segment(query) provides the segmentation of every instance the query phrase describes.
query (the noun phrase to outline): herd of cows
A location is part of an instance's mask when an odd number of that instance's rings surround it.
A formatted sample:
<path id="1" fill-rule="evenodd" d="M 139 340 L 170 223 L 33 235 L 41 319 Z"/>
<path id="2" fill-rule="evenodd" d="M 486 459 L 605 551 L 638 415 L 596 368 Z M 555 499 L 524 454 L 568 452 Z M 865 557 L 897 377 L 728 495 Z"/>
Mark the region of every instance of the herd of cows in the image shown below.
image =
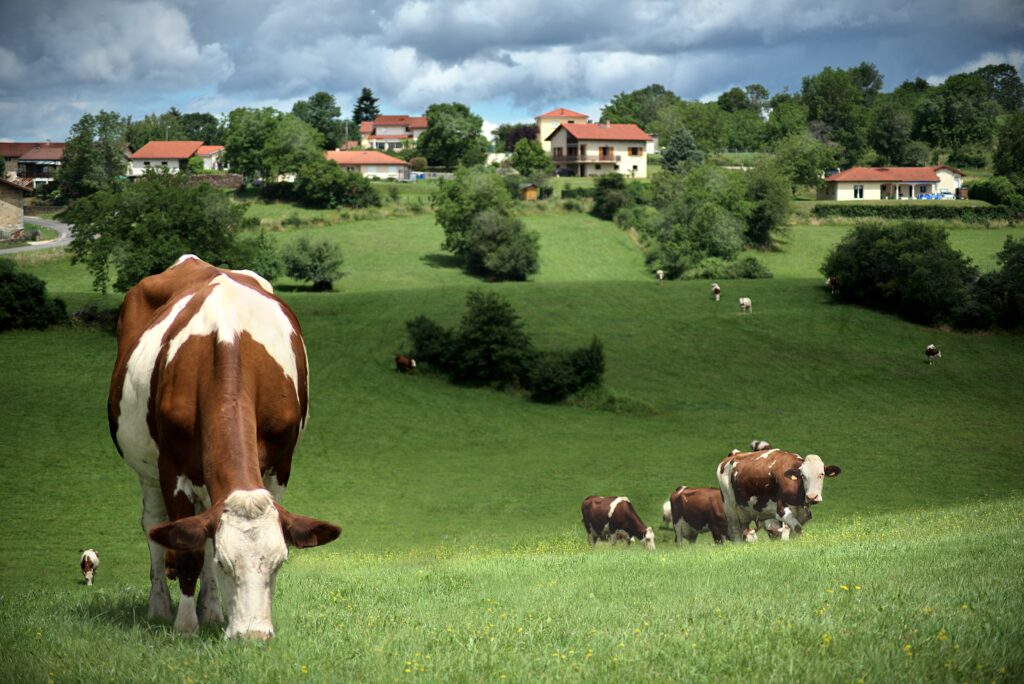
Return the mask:
<path id="1" fill-rule="evenodd" d="M 677 487 L 663 506 L 662 518 L 673 527 L 677 545 L 684 540 L 694 544 L 700 532 L 709 531 L 717 544 L 726 540 L 756 542 L 756 529 L 763 528 L 772 538 L 789 539 L 790 534 L 800 534 L 803 526 L 812 517 L 810 507 L 821 502 L 824 479 L 838 476 L 842 470 L 836 465 L 825 466 L 820 457 L 813 454 L 803 457 L 794 453 L 772 448 L 766 441 L 753 440 L 750 452 L 742 453 L 735 449 L 718 464 L 716 471 L 719 487 Z M 589 496 L 583 501 L 581 507 L 583 525 L 592 546 L 599 540 L 630 543 L 639 542 L 652 551 L 655 547 L 654 528 L 644 525 L 628 497 Z"/>

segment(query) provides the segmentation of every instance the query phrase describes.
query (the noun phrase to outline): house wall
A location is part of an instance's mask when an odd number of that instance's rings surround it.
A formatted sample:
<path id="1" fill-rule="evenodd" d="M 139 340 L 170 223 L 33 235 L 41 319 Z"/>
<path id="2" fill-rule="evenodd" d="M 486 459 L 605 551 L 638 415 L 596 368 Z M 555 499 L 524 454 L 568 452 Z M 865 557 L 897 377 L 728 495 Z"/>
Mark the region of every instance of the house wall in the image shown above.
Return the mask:
<path id="1" fill-rule="evenodd" d="M 206 170 L 220 170 L 224 168 L 222 164 L 222 152 L 217 152 L 207 156 L 200 157 L 203 163 L 203 168 Z"/>
<path id="2" fill-rule="evenodd" d="M 379 179 L 390 179 L 401 180 L 408 179 L 409 175 L 409 166 L 400 164 L 365 164 L 363 165 L 343 165 L 342 168 L 347 171 L 351 171 L 360 173 L 365 177 L 371 177 Z"/>
<path id="3" fill-rule="evenodd" d="M 830 195 L 827 199 L 843 201 L 855 201 L 854 185 L 864 185 L 864 194 L 863 198 L 857 198 L 857 201 L 864 200 L 881 200 L 881 182 L 866 182 L 835 182 L 829 184 Z"/>
<path id="4" fill-rule="evenodd" d="M 16 189 L 0 183 L 0 230 L 10 231 L 16 229 L 23 228 L 23 217 L 24 193 Z"/>
<path id="5" fill-rule="evenodd" d="M 537 118 L 536 121 L 539 128 L 538 140 L 545 151 L 550 153 L 552 145 L 547 139 L 549 135 L 561 125 L 567 123 L 587 123 L 586 117 L 552 117 L 550 118 Z"/>
<path id="6" fill-rule="evenodd" d="M 408 129 L 405 126 L 400 125 L 396 126 L 377 126 L 375 132 L 376 135 L 408 135 L 409 133 Z"/>
<path id="7" fill-rule="evenodd" d="M 566 168 L 576 171 L 575 175 L 593 176 L 616 172 L 628 177 L 647 178 L 647 154 L 645 141 L 591 141 L 579 141 L 578 146 L 586 145 L 586 160 L 579 159 L 584 163 L 555 161 L 556 168 Z M 568 133 L 563 128 L 551 140 L 551 149 L 549 153 L 554 157 L 553 149 L 560 148 L 563 154 L 567 154 L 568 142 Z M 611 147 L 611 161 L 599 160 L 600 151 L 602 147 Z M 630 155 L 630 148 L 637 150 L 640 154 Z"/>
<path id="8" fill-rule="evenodd" d="M 955 194 L 955 191 L 962 186 L 963 176 L 954 173 L 948 169 L 937 169 L 936 172 L 939 178 L 937 186 L 937 191 L 946 191 Z"/>
<path id="9" fill-rule="evenodd" d="M 173 173 L 177 173 L 186 160 L 170 159 L 131 159 L 128 176 L 140 176 L 144 175 L 146 171 L 151 169 Z"/>

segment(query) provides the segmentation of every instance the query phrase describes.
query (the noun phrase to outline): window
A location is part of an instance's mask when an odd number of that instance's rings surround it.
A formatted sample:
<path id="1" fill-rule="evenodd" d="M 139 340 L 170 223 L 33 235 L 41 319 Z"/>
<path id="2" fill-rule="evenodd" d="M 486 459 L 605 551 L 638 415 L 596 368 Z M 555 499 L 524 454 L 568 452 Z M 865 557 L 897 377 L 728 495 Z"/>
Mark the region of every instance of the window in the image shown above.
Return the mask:
<path id="1" fill-rule="evenodd" d="M 864 199 L 864 185 L 854 185 L 853 188 L 854 195 L 854 199 Z"/>
<path id="2" fill-rule="evenodd" d="M 642 156 L 643 154 L 644 148 L 640 147 L 630 147 L 627 153 L 631 156 Z"/>

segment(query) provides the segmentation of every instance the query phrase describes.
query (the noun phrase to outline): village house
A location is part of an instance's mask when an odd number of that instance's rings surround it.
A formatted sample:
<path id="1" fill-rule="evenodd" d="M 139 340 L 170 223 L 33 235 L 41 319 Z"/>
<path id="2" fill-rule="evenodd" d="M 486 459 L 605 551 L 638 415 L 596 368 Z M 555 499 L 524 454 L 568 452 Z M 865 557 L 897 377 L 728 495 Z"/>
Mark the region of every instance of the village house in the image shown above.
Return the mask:
<path id="1" fill-rule="evenodd" d="M 18 158 L 17 163 L 17 175 L 20 182 L 30 184 L 33 189 L 53 182 L 64 157 L 65 143 L 39 143 Z"/>
<path id="2" fill-rule="evenodd" d="M 7 237 L 23 229 L 24 225 L 24 195 L 29 189 L 22 185 L 0 178 L 0 234 Z"/>
<path id="3" fill-rule="evenodd" d="M 854 167 L 829 176 L 825 178 L 825 187 L 818 190 L 817 199 L 842 201 L 853 200 L 924 199 L 952 199 L 962 196 L 964 174 L 953 167 L 943 165 L 923 167 Z"/>
<path id="4" fill-rule="evenodd" d="M 377 150 L 399 150 L 408 145 L 416 142 L 421 134 L 426 130 L 428 122 L 426 117 L 420 117 L 401 115 L 381 115 L 369 122 L 361 122 L 359 128 L 362 147 Z"/>
<path id="5" fill-rule="evenodd" d="M 595 124 L 565 123 L 558 126 L 546 139 L 550 142 L 552 158 L 560 175 L 583 176 L 593 176 L 616 172 L 635 178 L 647 178 L 647 145 L 653 139 L 635 124 L 613 124 L 603 123 Z"/>
<path id="6" fill-rule="evenodd" d="M 149 141 L 129 157 L 128 177 L 142 176 L 149 170 L 157 170 L 172 173 L 187 169 L 189 158 L 196 157 L 202 160 L 203 168 L 207 170 L 220 170 L 224 168 L 222 160 L 224 147 L 219 145 L 204 145 L 202 141 Z"/>
<path id="7" fill-rule="evenodd" d="M 1 177 L 8 180 L 14 180 L 17 176 L 17 166 L 18 160 L 21 156 L 35 147 L 45 144 L 40 142 L 0 142 L 0 157 L 3 157 L 3 171 Z"/>
<path id="8" fill-rule="evenodd" d="M 588 123 L 589 119 L 587 115 L 563 108 L 557 108 L 544 114 L 538 115 L 535 119 L 538 129 L 538 140 L 545 152 L 551 153 L 551 144 L 548 138 L 560 125 L 576 123 Z"/>
<path id="9" fill-rule="evenodd" d="M 375 150 L 360 150 L 348 151 L 337 149 L 332 151 L 325 151 L 325 157 L 329 160 L 335 162 L 345 170 L 359 173 L 367 178 L 405 180 L 409 179 L 410 169 L 408 162 Z"/>

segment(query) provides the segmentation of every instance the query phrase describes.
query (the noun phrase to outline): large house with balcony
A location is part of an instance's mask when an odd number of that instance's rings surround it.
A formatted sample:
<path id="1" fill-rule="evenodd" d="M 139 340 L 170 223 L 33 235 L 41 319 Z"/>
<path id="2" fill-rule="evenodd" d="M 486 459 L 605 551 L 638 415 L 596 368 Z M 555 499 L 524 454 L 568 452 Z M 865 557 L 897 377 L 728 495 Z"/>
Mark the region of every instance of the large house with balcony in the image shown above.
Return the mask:
<path id="1" fill-rule="evenodd" d="M 557 108 L 544 114 L 538 115 L 535 119 L 538 129 L 538 140 L 545 152 L 551 153 L 551 145 L 548 138 L 560 125 L 578 123 L 589 123 L 589 117 L 585 114 L 580 113 L 564 108 Z"/>
<path id="2" fill-rule="evenodd" d="M 829 176 L 825 178 L 825 187 L 818 190 L 817 199 L 842 201 L 853 200 L 921 199 L 931 199 L 944 196 L 951 198 L 960 196 L 965 174 L 953 167 L 942 165 L 923 167 L 854 167 Z"/>
<path id="3" fill-rule="evenodd" d="M 418 117 L 402 115 L 380 115 L 372 121 L 360 122 L 359 129 L 362 148 L 385 151 L 392 150 L 399 150 L 409 144 L 416 142 L 429 123 L 427 118 L 422 116 Z"/>
<path id="4" fill-rule="evenodd" d="M 409 179 L 410 169 L 408 162 L 375 150 L 330 150 L 325 152 L 325 157 L 341 166 L 344 170 L 359 173 L 367 178 L 405 180 Z"/>
<path id="5" fill-rule="evenodd" d="M 647 178 L 647 146 L 653 139 L 635 124 L 613 124 L 563 123 L 547 136 L 556 169 L 564 175 L 581 176 L 593 176 L 616 172 L 635 178 Z"/>
<path id="6" fill-rule="evenodd" d="M 34 189 L 54 181 L 58 170 L 62 162 L 65 149 L 65 143 L 56 143 L 46 142 L 37 144 L 20 156 L 17 160 L 17 175 L 19 182 L 28 183 Z"/>
<path id="7" fill-rule="evenodd" d="M 144 175 L 146 171 L 153 170 L 174 173 L 186 169 L 190 158 L 195 157 L 201 159 L 205 170 L 220 170 L 224 168 L 222 160 L 224 147 L 219 145 L 204 145 L 202 141 L 149 141 L 129 157 L 128 177 L 136 177 Z"/>

